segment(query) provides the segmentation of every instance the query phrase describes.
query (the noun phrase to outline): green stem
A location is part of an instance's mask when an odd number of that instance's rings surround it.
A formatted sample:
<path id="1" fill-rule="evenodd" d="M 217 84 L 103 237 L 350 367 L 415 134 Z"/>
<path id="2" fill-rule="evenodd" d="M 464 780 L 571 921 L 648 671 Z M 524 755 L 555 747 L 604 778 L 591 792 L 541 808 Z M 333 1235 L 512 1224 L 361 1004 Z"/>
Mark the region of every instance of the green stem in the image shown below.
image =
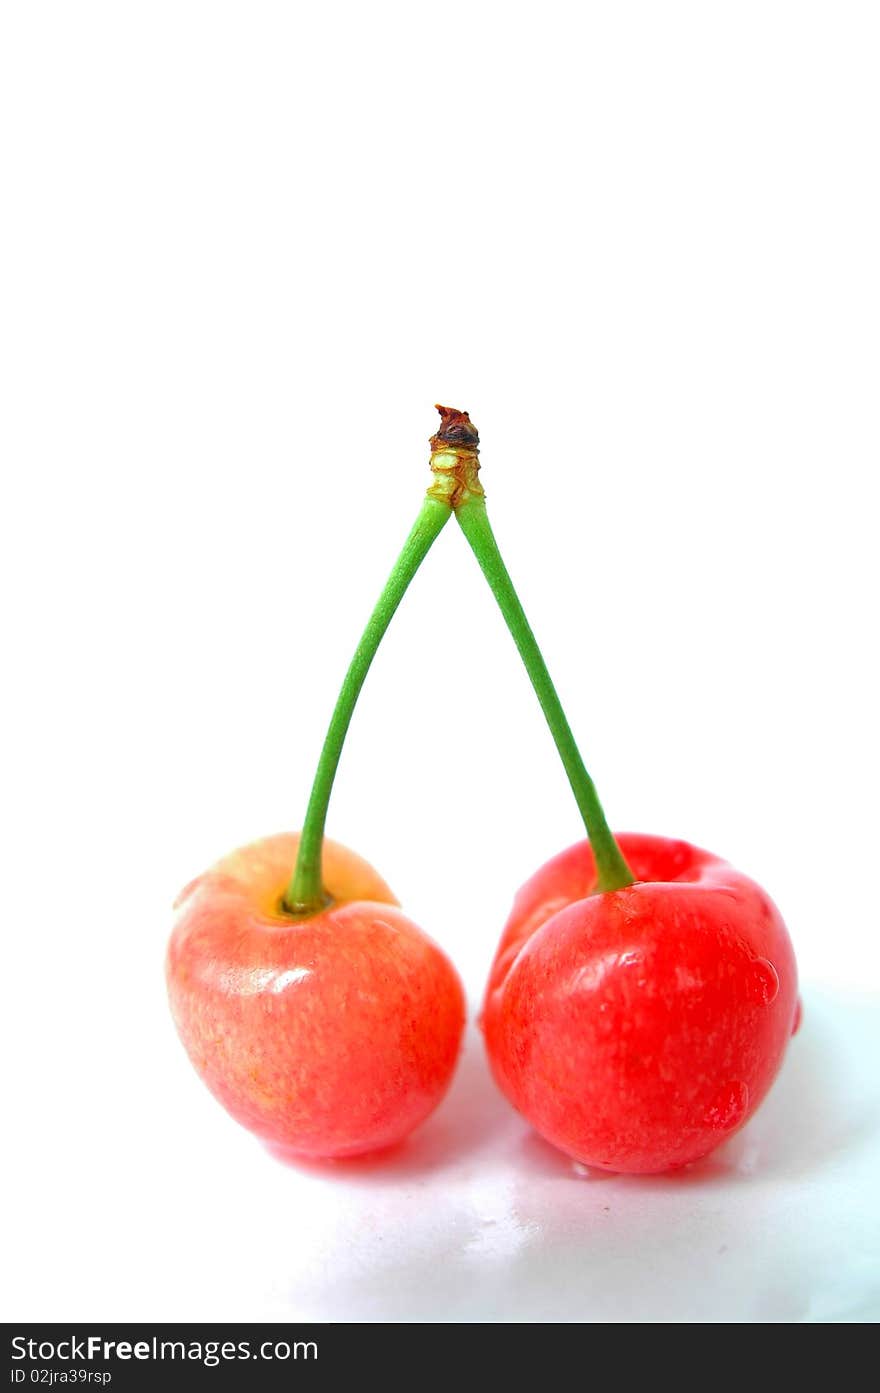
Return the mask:
<path id="1" fill-rule="evenodd" d="M 598 873 L 597 888 L 604 892 L 633 884 L 634 878 L 608 825 L 594 785 L 585 767 L 542 655 L 501 555 L 488 518 L 484 497 L 468 493 L 455 509 L 457 520 L 490 586 L 525 666 L 543 711 L 567 775 L 591 843 Z"/>
<path id="2" fill-rule="evenodd" d="M 436 538 L 451 516 L 450 504 L 428 494 L 365 629 L 347 673 L 328 728 L 315 776 L 298 849 L 297 861 L 284 900 L 284 906 L 290 913 L 302 916 L 317 912 L 326 904 L 321 868 L 323 839 L 328 805 L 344 742 L 358 697 L 377 649 L 409 585 Z"/>

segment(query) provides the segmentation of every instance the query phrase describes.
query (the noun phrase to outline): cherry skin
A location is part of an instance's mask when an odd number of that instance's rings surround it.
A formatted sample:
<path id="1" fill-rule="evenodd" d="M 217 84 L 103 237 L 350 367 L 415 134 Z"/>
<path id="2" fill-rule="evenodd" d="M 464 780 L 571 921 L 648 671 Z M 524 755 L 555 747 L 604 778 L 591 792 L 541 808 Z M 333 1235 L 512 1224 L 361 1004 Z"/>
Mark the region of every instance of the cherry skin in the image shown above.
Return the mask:
<path id="1" fill-rule="evenodd" d="M 280 907 L 298 847 L 298 834 L 280 834 L 254 843 L 226 857 L 184 889 L 176 904 L 176 918 L 167 954 L 166 975 L 173 1017 L 190 1058 L 206 1085 L 236 1119 L 266 1141 L 307 1157 L 344 1158 L 387 1148 L 402 1139 L 429 1115 L 447 1090 L 457 1060 L 464 1021 L 464 998 L 458 975 L 442 951 L 401 912 L 387 885 L 366 862 L 339 844 L 324 840 L 323 879 L 331 902 L 325 910 L 305 918 L 294 918 Z"/>
<path id="2" fill-rule="evenodd" d="M 756 884 L 722 860 L 686 843 L 654 836 L 623 834 L 617 839 L 637 883 L 611 892 L 595 893 L 596 869 L 589 843 L 582 841 L 545 864 L 518 893 L 498 949 L 488 985 L 481 1024 L 495 1080 L 511 1102 L 549 1142 L 588 1166 L 622 1172 L 657 1172 L 687 1164 L 709 1153 L 749 1118 L 770 1088 L 799 1017 L 796 965 L 787 930 L 774 904 Z"/>

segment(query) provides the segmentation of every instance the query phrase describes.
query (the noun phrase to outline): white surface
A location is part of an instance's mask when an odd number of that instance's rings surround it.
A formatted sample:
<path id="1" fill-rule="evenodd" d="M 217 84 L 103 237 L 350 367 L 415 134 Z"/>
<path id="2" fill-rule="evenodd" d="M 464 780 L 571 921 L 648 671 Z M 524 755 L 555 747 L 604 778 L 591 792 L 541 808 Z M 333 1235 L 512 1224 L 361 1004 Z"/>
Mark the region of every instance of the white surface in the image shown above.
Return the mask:
<path id="1" fill-rule="evenodd" d="M 446 5 L 442 19 L 413 6 L 6 4 L 0 22 L 2 362 L 3 805 L 6 1110 L 14 1147 L 4 1153 L 9 1317 L 283 1316 L 672 1317 L 835 1319 L 876 1311 L 876 1101 L 867 1076 L 877 1028 L 867 1005 L 845 1009 L 846 992 L 880 996 L 880 936 L 874 883 L 877 839 L 876 485 L 880 211 L 876 178 L 878 13 L 870 4 Z M 353 1175 L 283 1169 L 221 1114 L 190 1072 L 167 1018 L 160 973 L 171 898 L 185 881 L 236 844 L 299 823 L 325 724 L 354 642 L 421 499 L 435 399 L 470 409 L 479 427 L 492 521 L 614 825 L 687 837 L 725 855 L 767 886 L 787 918 L 811 995 L 805 1028 L 774 1096 L 725 1164 L 687 1180 L 582 1182 L 525 1133 L 470 1058 L 448 1103 L 399 1161 Z M 576 813 L 516 656 L 461 540 L 450 527 L 417 580 L 366 685 L 334 794 L 328 830 L 376 864 L 412 916 L 448 948 L 476 1001 L 513 891 L 542 861 L 580 835 Z"/>
<path id="2" fill-rule="evenodd" d="M 672 1176 L 641 1178 L 589 1174 L 537 1138 L 492 1089 L 474 1032 L 452 1092 L 433 1118 L 404 1147 L 380 1160 L 295 1167 L 276 1160 L 218 1110 L 164 1034 L 143 1054 L 133 1090 L 108 1098 L 100 1073 L 71 1109 L 57 1147 L 32 1159 L 27 1188 L 40 1202 L 16 1207 L 12 1217 L 13 1251 L 20 1255 L 6 1317 L 70 1319 L 302 1319 L 374 1321 L 853 1321 L 880 1317 L 880 1229 L 875 1193 L 880 1155 L 880 1011 L 874 1002 L 810 992 L 803 1025 L 772 1095 L 747 1128 L 709 1159 Z"/>

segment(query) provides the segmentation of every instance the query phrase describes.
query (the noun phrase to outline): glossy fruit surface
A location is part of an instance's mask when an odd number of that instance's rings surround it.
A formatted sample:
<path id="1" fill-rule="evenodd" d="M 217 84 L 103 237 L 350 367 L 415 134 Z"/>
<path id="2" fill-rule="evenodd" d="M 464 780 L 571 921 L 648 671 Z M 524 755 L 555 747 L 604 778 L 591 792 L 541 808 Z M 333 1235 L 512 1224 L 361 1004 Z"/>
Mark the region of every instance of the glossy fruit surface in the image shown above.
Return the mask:
<path id="1" fill-rule="evenodd" d="M 309 1157 L 345 1157 L 382 1149 L 402 1139 L 429 1114 L 446 1091 L 456 1063 L 464 1019 L 464 997 L 456 972 L 440 949 L 402 913 L 388 887 L 366 862 L 335 842 L 324 840 L 324 882 L 332 903 L 322 912 L 298 920 L 280 908 L 297 849 L 298 835 L 281 833 L 233 852 L 185 888 L 176 905 L 176 917 L 165 969 L 173 1017 L 191 1060 L 207 1086 L 237 1120 L 264 1139 Z"/>
<path id="2" fill-rule="evenodd" d="M 723 861 L 682 841 L 626 833 L 617 838 L 637 883 L 595 895 L 596 870 L 589 842 L 578 843 L 543 866 L 519 892 L 496 955 L 481 1019 L 493 1073 L 504 1094 L 546 1139 L 585 1164 L 615 1171 L 654 1172 L 685 1164 L 705 1155 L 746 1121 L 763 1099 L 780 1066 L 798 1011 L 796 964 L 787 930 L 773 902 L 756 884 Z"/>

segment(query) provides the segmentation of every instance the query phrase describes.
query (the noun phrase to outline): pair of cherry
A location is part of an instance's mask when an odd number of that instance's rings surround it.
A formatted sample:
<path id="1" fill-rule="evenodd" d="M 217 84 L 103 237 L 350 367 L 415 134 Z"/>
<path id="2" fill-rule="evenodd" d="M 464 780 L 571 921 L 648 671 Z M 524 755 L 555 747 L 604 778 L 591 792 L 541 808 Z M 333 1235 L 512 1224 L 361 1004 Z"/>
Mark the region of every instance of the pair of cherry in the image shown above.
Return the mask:
<path id="1" fill-rule="evenodd" d="M 434 481 L 354 656 L 328 729 L 301 835 L 279 834 L 232 853 L 190 884 L 180 896 L 167 958 L 167 978 L 173 1017 L 190 1058 L 207 1085 L 233 1116 L 263 1138 L 307 1157 L 348 1157 L 383 1149 L 401 1140 L 435 1108 L 452 1080 L 466 1013 L 460 980 L 448 958 L 400 909 L 388 886 L 364 860 L 323 836 L 328 803 L 346 732 L 367 670 L 406 588 L 445 523 L 455 515 L 501 608 L 539 698 L 587 830 L 587 839 L 548 862 L 519 891 L 496 953 L 484 1001 L 482 1024 L 493 1076 L 512 1103 L 548 1140 L 583 1163 L 616 1171 L 651 1172 L 685 1164 L 706 1154 L 749 1118 L 770 1087 L 799 1018 L 795 959 L 785 925 L 771 900 L 757 885 L 722 860 L 681 841 L 653 836 L 612 834 L 493 536 L 478 475 L 478 435 L 466 413 L 441 407 L 441 428 L 431 441 Z"/>

